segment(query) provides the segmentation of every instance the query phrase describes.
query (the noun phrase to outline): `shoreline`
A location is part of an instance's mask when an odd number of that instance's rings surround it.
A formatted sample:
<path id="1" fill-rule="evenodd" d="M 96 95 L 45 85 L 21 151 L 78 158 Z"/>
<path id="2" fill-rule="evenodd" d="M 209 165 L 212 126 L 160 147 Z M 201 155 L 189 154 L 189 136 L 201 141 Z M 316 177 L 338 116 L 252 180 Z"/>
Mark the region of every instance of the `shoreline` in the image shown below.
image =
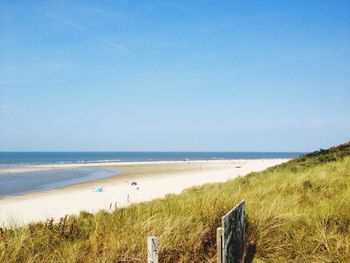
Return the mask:
<path id="1" fill-rule="evenodd" d="M 14 173 L 27 172 L 40 170 L 63 169 L 71 169 L 88 167 L 89 168 L 110 168 L 111 166 L 115 167 L 129 165 L 148 165 L 167 164 L 186 163 L 191 162 L 191 163 L 214 162 L 236 161 L 239 162 L 261 160 L 289 160 L 293 158 L 258 158 L 256 159 L 220 159 L 186 160 L 148 161 L 135 161 L 101 162 L 93 162 L 71 163 L 63 163 L 41 164 L 5 165 L 0 166 L 0 173 L 5 173 L 10 172 Z"/>
<path id="2" fill-rule="evenodd" d="M 178 194 L 187 188 L 208 183 L 224 182 L 230 179 L 250 173 L 264 170 L 269 167 L 288 161 L 290 159 L 240 159 L 242 160 L 172 161 L 134 162 L 100 163 L 78 164 L 37 165 L 30 167 L 31 171 L 46 169 L 69 169 L 83 167 L 115 168 L 122 173 L 110 177 L 68 186 L 61 188 L 15 196 L 6 196 L 0 199 L 0 225 L 5 227 L 20 226 L 33 222 L 43 221 L 51 218 L 58 219 L 65 215 L 77 214 L 81 211 L 94 213 L 102 209 L 109 210 L 116 207 L 124 207 L 131 204 L 161 198 L 168 194 Z M 102 187 L 105 192 L 94 192 L 94 187 Z M 138 189 L 130 184 L 136 181 Z"/>

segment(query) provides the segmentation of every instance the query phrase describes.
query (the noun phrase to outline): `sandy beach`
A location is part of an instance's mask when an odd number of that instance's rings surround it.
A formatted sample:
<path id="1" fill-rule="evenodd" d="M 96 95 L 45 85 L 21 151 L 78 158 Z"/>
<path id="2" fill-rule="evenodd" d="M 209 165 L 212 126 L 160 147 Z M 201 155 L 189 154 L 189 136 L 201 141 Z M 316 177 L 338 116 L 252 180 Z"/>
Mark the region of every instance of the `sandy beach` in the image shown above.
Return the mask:
<path id="1" fill-rule="evenodd" d="M 118 170 L 121 174 L 108 178 L 58 189 L 16 196 L 4 197 L 0 199 L 0 226 L 18 226 L 32 222 L 42 221 L 51 218 L 57 219 L 67 214 L 77 214 L 81 211 L 96 212 L 101 209 L 109 210 L 118 207 L 123 207 L 133 203 L 141 202 L 163 197 L 168 194 L 178 194 L 187 188 L 207 183 L 224 182 L 238 176 L 242 176 L 254 171 L 260 171 L 288 160 L 286 159 L 261 159 L 257 160 L 231 160 L 197 161 L 151 162 L 109 163 L 71 164 L 43 165 L 38 166 L 16 167 L 3 168 L 3 171 L 15 172 L 48 169 L 57 169 L 85 167 L 97 167 L 112 168 Z M 102 187 L 103 192 L 95 192 L 96 187 Z M 135 181 L 137 185 L 131 185 Z"/>

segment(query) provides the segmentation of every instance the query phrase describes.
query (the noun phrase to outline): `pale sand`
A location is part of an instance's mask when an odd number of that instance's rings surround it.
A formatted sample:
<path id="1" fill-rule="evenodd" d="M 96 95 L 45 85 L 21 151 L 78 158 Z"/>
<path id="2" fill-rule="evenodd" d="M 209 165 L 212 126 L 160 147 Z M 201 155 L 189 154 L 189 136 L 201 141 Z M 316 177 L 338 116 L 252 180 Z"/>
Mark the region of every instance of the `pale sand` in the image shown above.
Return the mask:
<path id="1" fill-rule="evenodd" d="M 122 175 L 114 176 L 109 178 L 63 188 L 18 196 L 5 197 L 0 200 L 0 226 L 18 226 L 51 218 L 57 219 L 67 214 L 77 214 L 82 210 L 94 213 L 101 209 L 109 210 L 111 206 L 123 207 L 133 203 L 145 201 L 163 197 L 168 194 L 179 194 L 186 188 L 207 183 L 224 182 L 238 176 L 242 176 L 254 171 L 260 171 L 288 160 L 286 159 L 262 159 L 258 160 L 233 160 L 199 161 L 157 162 L 77 164 L 41 166 L 20 168 L 7 168 L 14 172 L 26 170 L 66 168 L 89 167 L 103 167 L 114 168 L 122 171 Z M 93 192 L 96 186 L 103 187 L 104 192 Z M 138 183 L 139 189 L 130 185 L 134 180 Z"/>

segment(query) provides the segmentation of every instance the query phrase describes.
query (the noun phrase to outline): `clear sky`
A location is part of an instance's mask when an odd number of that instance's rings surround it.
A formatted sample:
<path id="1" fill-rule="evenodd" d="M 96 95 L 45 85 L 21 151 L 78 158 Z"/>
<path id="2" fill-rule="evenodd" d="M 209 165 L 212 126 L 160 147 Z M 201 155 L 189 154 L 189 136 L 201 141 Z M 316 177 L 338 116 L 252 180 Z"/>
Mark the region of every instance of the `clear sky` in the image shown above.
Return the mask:
<path id="1" fill-rule="evenodd" d="M 4 1 L 0 1 L 0 150 L 23 151 L 123 151 L 127 150 L 182 151 L 308 151 L 341 143 L 350 140 L 350 1 L 321 0 L 265 1 L 202 1 Z"/>

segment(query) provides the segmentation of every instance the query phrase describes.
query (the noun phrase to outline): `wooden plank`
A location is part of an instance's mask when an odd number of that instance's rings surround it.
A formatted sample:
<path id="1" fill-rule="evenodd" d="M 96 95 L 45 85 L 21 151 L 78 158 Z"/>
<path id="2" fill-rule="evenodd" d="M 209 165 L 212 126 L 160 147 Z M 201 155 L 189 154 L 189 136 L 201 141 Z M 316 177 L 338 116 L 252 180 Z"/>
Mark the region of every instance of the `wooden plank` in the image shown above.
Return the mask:
<path id="1" fill-rule="evenodd" d="M 245 220 L 245 201 L 243 200 L 235 207 L 224 216 L 222 217 L 223 233 L 223 263 L 240 263 L 243 261 L 244 249 Z"/>
<path id="2" fill-rule="evenodd" d="M 147 239 L 147 243 L 148 259 L 148 263 L 158 263 L 158 241 L 157 237 L 151 236 L 150 235 Z"/>
<path id="3" fill-rule="evenodd" d="M 218 229 L 217 227 L 217 263 L 223 263 L 223 259 L 222 255 L 223 249 L 223 227 L 219 227 Z"/>

